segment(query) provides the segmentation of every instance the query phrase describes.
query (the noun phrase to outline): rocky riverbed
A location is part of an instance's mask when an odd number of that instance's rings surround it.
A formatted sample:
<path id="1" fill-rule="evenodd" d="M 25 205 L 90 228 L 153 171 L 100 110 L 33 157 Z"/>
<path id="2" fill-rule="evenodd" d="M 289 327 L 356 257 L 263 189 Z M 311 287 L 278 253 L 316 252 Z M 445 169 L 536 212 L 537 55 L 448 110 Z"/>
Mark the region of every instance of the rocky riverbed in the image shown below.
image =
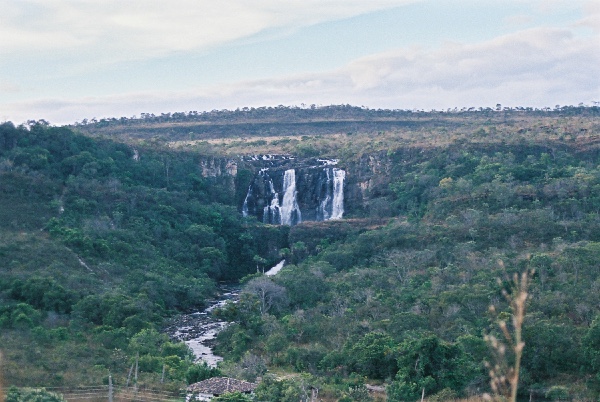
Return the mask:
<path id="1" fill-rule="evenodd" d="M 237 301 L 239 294 L 239 288 L 223 284 L 220 288 L 220 293 L 219 297 L 211 301 L 209 307 L 201 311 L 188 314 L 183 314 L 172 318 L 165 331 L 172 339 L 185 342 L 192 350 L 195 356 L 197 361 L 205 361 L 210 367 L 215 367 L 222 357 L 215 355 L 212 350 L 216 336 L 228 323 L 224 321 L 217 319 L 212 315 L 212 311 L 216 308 L 223 306 L 229 301 Z"/>

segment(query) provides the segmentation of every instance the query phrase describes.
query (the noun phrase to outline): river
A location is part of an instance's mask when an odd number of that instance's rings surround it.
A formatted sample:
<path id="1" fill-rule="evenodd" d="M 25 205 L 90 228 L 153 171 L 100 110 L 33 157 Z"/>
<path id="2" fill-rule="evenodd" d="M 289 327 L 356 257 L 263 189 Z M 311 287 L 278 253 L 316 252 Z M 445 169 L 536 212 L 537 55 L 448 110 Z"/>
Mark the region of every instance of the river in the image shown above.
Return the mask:
<path id="1" fill-rule="evenodd" d="M 212 311 L 216 308 L 224 306 L 229 301 L 237 301 L 240 291 L 239 286 L 227 285 L 221 285 L 219 288 L 219 296 L 215 299 L 209 302 L 209 306 L 204 310 L 188 314 L 179 315 L 173 318 L 165 330 L 171 339 L 184 342 L 190 347 L 193 352 L 197 362 L 205 361 L 210 367 L 216 367 L 218 362 L 223 361 L 222 357 L 214 354 L 212 349 L 216 335 L 229 323 L 217 319 L 212 315 Z"/>

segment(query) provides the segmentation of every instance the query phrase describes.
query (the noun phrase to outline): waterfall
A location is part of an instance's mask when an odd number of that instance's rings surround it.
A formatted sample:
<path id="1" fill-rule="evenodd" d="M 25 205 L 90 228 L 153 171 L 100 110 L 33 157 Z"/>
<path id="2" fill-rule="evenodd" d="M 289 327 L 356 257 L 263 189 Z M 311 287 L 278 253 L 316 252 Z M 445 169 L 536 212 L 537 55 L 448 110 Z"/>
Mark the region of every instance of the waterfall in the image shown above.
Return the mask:
<path id="1" fill-rule="evenodd" d="M 272 197 L 270 203 L 264 207 L 263 212 L 263 222 L 265 223 L 276 224 L 281 222 L 281 208 L 279 204 L 279 194 L 275 191 L 272 179 L 269 178 L 269 182 L 268 183 L 271 196 Z"/>
<path id="2" fill-rule="evenodd" d="M 242 211 L 242 216 L 244 217 L 248 217 L 249 215 L 248 205 L 248 201 L 251 196 L 252 190 L 252 185 L 250 185 L 246 196 L 243 204 Z"/>
<path id="3" fill-rule="evenodd" d="M 319 199 L 321 200 L 317 207 L 317 220 L 322 220 L 341 219 L 344 212 L 344 187 L 345 171 L 337 168 L 327 168 L 323 170 L 325 173 L 325 182 L 321 181 L 319 187 Z"/>
<path id="4" fill-rule="evenodd" d="M 271 168 L 261 168 L 249 185 L 244 201 L 241 207 L 241 212 L 244 217 L 255 216 L 264 223 L 276 225 L 281 224 L 291 226 L 298 224 L 304 221 L 326 221 L 334 219 L 342 219 L 344 215 L 344 189 L 346 172 L 342 169 L 334 167 L 333 162 L 325 165 L 286 169 L 281 167 Z"/>
<path id="5" fill-rule="evenodd" d="M 282 204 L 280 208 L 281 212 L 281 224 L 288 225 L 294 225 L 301 222 L 301 213 L 297 202 L 297 198 L 295 174 L 295 169 L 289 169 L 284 172 L 283 190 L 284 194 Z"/>
<path id="6" fill-rule="evenodd" d="M 323 186 L 325 191 L 325 196 L 320 203 L 317 208 L 317 220 L 322 221 L 330 219 L 331 215 L 330 211 L 332 210 L 332 193 L 333 187 L 331 178 L 331 174 L 332 170 L 328 168 L 323 170 L 325 173 L 325 183 L 320 185 L 318 190 L 322 192 Z"/>
<path id="7" fill-rule="evenodd" d="M 277 274 L 283 267 L 285 263 L 285 259 L 284 259 L 271 268 L 266 272 L 265 273 L 266 276 L 273 276 Z"/>
<path id="8" fill-rule="evenodd" d="M 333 168 L 334 180 L 333 191 L 333 195 L 332 210 L 331 219 L 341 219 L 343 215 L 344 211 L 344 187 L 345 171 L 337 168 Z"/>

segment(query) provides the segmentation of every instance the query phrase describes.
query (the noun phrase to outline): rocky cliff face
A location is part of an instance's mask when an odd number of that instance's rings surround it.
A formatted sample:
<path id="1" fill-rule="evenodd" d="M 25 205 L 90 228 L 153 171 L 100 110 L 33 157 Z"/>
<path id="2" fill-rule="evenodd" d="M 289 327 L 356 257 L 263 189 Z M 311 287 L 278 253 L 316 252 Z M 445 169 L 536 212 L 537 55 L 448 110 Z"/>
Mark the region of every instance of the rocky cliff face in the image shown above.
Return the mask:
<path id="1" fill-rule="evenodd" d="M 303 221 L 322 221 L 347 217 L 384 216 L 389 213 L 389 184 L 394 178 L 391 158 L 386 151 L 376 153 L 362 155 L 359 159 L 343 163 L 335 160 L 312 158 L 296 158 L 290 155 L 265 155 L 245 156 L 235 160 L 224 158 L 209 158 L 201 161 L 200 166 L 203 176 L 209 178 L 235 180 L 241 184 L 236 189 L 236 201 L 243 214 L 254 216 L 264 223 L 294 225 Z M 250 176 L 242 183 L 240 172 Z"/>
<path id="2" fill-rule="evenodd" d="M 391 158 L 386 151 L 376 153 L 363 155 L 356 161 L 346 163 L 347 177 L 347 181 L 345 193 L 346 207 L 347 214 L 353 216 L 386 215 L 390 207 L 388 198 L 391 194 L 389 187 L 390 183 L 394 180 Z"/>
<path id="3" fill-rule="evenodd" d="M 202 173 L 202 177 L 210 177 L 231 176 L 235 177 L 237 174 L 237 162 L 233 160 L 222 158 L 215 158 L 213 157 L 200 160 L 200 166 Z"/>
<path id="4" fill-rule="evenodd" d="M 308 159 L 299 160 L 288 156 L 271 156 L 254 157 L 247 161 L 259 169 L 250 184 L 242 208 L 244 215 L 253 215 L 265 223 L 294 225 L 303 221 L 319 221 L 342 218 L 344 210 L 344 187 L 345 171 L 335 166 L 337 161 L 330 160 Z"/>
<path id="5" fill-rule="evenodd" d="M 390 209 L 388 197 L 390 194 L 389 185 L 393 177 L 391 160 L 386 151 L 373 154 L 366 154 L 357 160 L 343 164 L 338 161 L 314 158 L 298 159 L 288 155 L 268 155 L 245 157 L 243 162 L 253 166 L 256 172 L 248 188 L 242 207 L 243 214 L 255 216 L 265 223 L 294 225 L 302 221 L 321 221 L 341 218 L 345 216 L 355 217 L 388 215 Z M 294 178 L 294 189 L 290 190 L 286 177 L 290 176 L 292 171 Z M 294 192 L 293 200 L 285 197 L 290 195 L 290 191 Z"/>

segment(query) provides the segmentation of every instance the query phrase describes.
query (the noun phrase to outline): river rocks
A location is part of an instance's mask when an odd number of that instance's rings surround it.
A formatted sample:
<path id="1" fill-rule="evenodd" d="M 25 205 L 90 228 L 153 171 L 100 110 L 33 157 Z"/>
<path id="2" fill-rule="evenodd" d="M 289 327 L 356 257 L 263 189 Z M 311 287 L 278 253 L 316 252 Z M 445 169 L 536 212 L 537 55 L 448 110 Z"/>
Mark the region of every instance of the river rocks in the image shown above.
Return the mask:
<path id="1" fill-rule="evenodd" d="M 198 361 L 205 361 L 209 366 L 214 367 L 223 359 L 220 356 L 214 355 L 212 351 L 216 336 L 228 323 L 217 319 L 212 315 L 212 311 L 216 308 L 224 306 L 229 301 L 236 301 L 239 295 L 239 289 L 233 287 L 221 286 L 222 292 L 220 296 L 211 302 L 209 307 L 199 312 L 179 315 L 172 318 L 164 331 L 173 340 L 185 342 L 193 352 Z"/>

